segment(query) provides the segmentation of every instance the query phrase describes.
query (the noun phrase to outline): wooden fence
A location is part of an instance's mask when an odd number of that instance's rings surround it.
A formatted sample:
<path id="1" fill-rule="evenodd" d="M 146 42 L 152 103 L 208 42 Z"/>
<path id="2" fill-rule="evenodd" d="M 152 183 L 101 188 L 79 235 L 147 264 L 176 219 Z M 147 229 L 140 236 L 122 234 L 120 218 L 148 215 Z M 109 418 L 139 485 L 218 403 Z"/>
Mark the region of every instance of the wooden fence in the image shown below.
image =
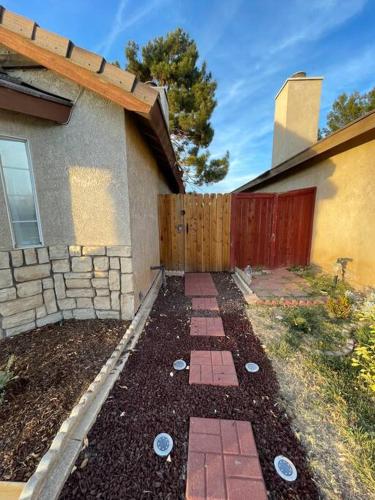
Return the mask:
<path id="1" fill-rule="evenodd" d="M 203 272 L 229 270 L 231 266 L 230 261 L 230 234 L 231 212 L 231 195 L 202 195 L 189 194 L 185 195 L 159 195 L 159 217 L 161 261 L 167 269 Z"/>

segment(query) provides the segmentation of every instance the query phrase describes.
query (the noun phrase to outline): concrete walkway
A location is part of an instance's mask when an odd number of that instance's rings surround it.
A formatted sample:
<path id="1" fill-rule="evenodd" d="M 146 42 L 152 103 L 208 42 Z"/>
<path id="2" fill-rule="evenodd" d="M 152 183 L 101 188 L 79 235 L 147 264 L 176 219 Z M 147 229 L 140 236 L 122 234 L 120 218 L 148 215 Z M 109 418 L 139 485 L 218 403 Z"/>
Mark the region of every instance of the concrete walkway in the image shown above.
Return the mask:
<path id="1" fill-rule="evenodd" d="M 188 454 L 186 500 L 266 500 L 267 495 L 251 425 L 249 422 L 206 418 L 190 417 Z M 198 384 L 218 386 L 239 386 L 238 380 L 231 351 L 209 351 L 195 350 L 191 352 L 190 363 L 189 384 Z M 185 295 L 192 297 L 192 306 L 194 310 L 219 312 L 217 301 L 214 297 L 218 294 L 211 275 L 207 273 L 187 273 L 185 277 Z M 218 316 L 214 317 L 191 317 L 190 335 L 199 337 L 206 336 L 221 337 L 225 335 L 222 319 Z"/>

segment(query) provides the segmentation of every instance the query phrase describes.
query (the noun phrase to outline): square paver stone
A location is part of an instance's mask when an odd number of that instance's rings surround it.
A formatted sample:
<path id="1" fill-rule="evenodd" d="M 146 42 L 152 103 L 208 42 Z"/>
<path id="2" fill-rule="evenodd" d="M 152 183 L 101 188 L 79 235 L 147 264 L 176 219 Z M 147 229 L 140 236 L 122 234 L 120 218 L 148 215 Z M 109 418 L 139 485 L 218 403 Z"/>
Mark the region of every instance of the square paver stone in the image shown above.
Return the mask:
<path id="1" fill-rule="evenodd" d="M 251 425 L 246 421 L 240 421 L 190 417 L 188 454 L 186 500 L 267 500 L 267 495 Z"/>
<path id="2" fill-rule="evenodd" d="M 216 297 L 193 297 L 192 300 L 192 309 L 194 310 L 215 311 L 219 311 L 219 308 Z"/>
<path id="3" fill-rule="evenodd" d="M 218 293 L 210 273 L 185 273 L 185 296 L 217 296 Z"/>
<path id="4" fill-rule="evenodd" d="M 202 384 L 220 386 L 237 386 L 239 385 L 231 351 L 192 351 L 190 358 L 189 384 Z"/>
<path id="5" fill-rule="evenodd" d="M 222 320 L 220 317 L 192 317 L 190 327 L 190 335 L 195 336 L 211 336 L 224 337 L 225 335 Z"/>

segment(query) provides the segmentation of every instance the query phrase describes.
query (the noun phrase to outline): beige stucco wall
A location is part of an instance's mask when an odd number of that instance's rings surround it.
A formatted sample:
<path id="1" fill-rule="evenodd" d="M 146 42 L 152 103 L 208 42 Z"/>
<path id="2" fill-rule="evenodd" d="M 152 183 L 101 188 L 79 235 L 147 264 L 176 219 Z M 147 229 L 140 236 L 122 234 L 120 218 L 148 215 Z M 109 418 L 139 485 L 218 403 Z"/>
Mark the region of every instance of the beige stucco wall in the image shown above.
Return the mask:
<path id="1" fill-rule="evenodd" d="M 258 190 L 262 192 L 284 192 L 290 190 L 316 186 L 317 190 L 312 242 L 311 261 L 327 272 L 332 273 L 334 264 L 338 257 L 349 257 L 354 260 L 348 265 L 347 277 L 356 286 L 375 286 L 375 139 L 325 160 L 313 166 Z"/>
<path id="2" fill-rule="evenodd" d="M 273 167 L 279 164 L 310 146 L 317 140 L 317 136 L 322 82 L 322 78 L 318 77 L 311 78 L 292 78 L 287 80 L 276 97 L 275 102 L 274 127 L 272 161 Z"/>
<path id="3" fill-rule="evenodd" d="M 47 121 L 12 112 L 0 111 L 0 136 L 8 136 L 27 139 L 30 147 L 40 214 L 44 245 L 67 244 L 92 245 L 130 245 L 130 225 L 128 208 L 124 112 L 122 108 L 46 70 L 14 71 L 13 74 L 38 87 L 70 99 L 76 102 L 69 125 L 57 125 Z M 4 192 L 0 184 L 0 249 L 12 249 L 12 244 L 9 223 L 6 212 Z"/>
<path id="4" fill-rule="evenodd" d="M 134 120 L 130 114 L 126 113 L 126 134 L 127 156 L 129 191 L 131 232 L 133 259 L 133 266 L 135 301 L 136 309 L 140 302 L 139 293 L 145 295 L 156 275 L 156 271 L 151 271 L 150 266 L 160 266 L 158 213 L 158 194 L 171 192 L 160 172 L 149 148 L 135 125 Z"/>

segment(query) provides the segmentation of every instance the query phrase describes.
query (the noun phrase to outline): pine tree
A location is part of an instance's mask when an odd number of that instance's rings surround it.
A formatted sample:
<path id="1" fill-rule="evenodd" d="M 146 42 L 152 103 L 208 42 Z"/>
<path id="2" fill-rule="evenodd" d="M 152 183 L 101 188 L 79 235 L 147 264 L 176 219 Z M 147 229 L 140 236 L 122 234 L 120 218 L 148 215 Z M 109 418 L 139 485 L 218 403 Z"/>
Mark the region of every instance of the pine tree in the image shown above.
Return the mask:
<path id="1" fill-rule="evenodd" d="M 229 151 L 221 158 L 211 159 L 207 148 L 213 139 L 214 133 L 210 120 L 217 103 L 215 99 L 215 95 L 217 84 L 208 70 L 205 63 L 198 65 L 199 54 L 196 44 L 185 31 L 179 28 L 163 37 L 158 37 L 148 42 L 142 49 L 140 58 L 140 47 L 133 41 L 129 42 L 125 51 L 127 62 L 127 70 L 133 72 L 142 81 L 153 81 L 167 89 L 170 115 L 169 121 L 171 137 L 179 164 L 184 172 L 184 179 L 187 184 L 200 185 L 218 182 L 226 176 L 229 166 Z"/>

